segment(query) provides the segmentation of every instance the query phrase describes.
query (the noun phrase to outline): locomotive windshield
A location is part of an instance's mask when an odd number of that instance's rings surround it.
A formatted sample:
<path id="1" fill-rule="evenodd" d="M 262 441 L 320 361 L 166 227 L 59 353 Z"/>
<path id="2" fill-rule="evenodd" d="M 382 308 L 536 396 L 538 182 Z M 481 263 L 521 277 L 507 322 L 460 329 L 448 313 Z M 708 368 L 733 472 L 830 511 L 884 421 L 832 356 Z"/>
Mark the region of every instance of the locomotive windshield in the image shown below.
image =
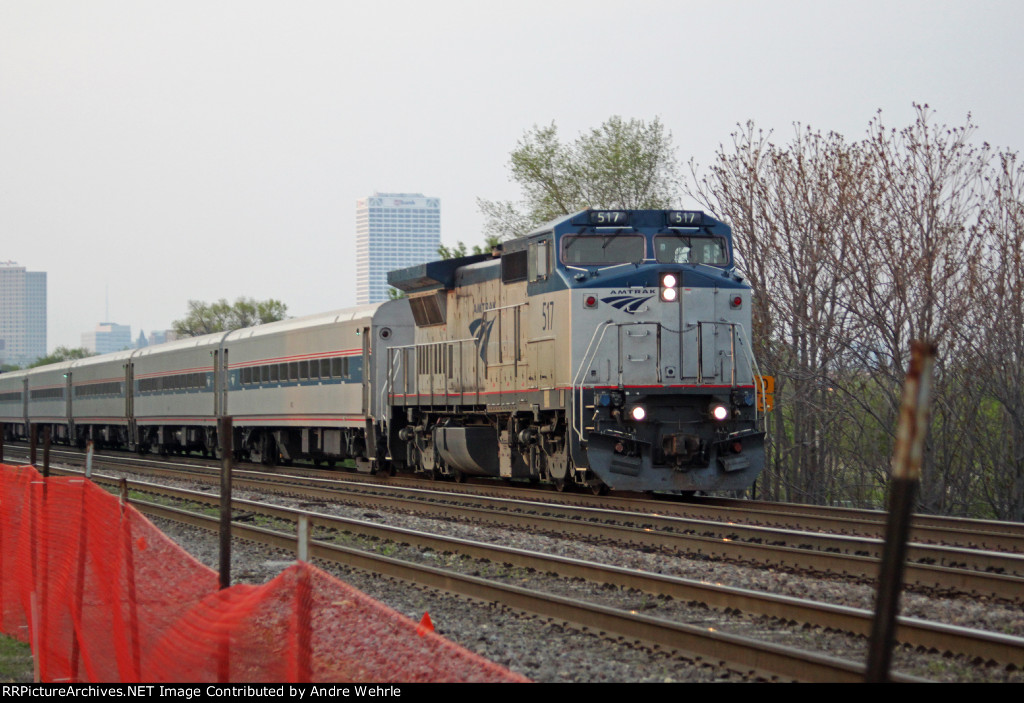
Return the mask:
<path id="1" fill-rule="evenodd" d="M 656 260 L 660 263 L 678 263 L 705 264 L 719 266 L 728 265 L 729 257 L 725 239 L 718 237 L 697 237 L 673 235 L 660 235 L 655 238 L 655 250 Z"/>
<path id="2" fill-rule="evenodd" d="M 631 263 L 644 260 L 646 239 L 642 236 L 610 234 L 611 235 L 568 235 L 562 238 L 562 260 L 564 264 L 601 265 Z"/>

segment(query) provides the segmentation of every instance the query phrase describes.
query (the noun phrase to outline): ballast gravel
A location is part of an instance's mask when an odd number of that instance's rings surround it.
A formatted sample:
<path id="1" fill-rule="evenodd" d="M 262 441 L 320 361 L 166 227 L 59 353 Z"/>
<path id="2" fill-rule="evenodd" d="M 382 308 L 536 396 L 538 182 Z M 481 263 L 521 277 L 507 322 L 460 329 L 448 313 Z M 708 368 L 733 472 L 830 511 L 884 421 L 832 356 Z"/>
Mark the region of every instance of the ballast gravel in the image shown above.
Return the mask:
<path id="1" fill-rule="evenodd" d="M 752 679 L 711 662 L 602 636 L 544 618 L 523 615 L 495 603 L 481 603 L 325 562 L 316 565 L 417 622 L 428 611 L 438 632 L 466 648 L 539 682 L 732 682 Z M 784 571 L 592 543 L 580 540 L 419 516 L 410 513 L 336 504 L 321 504 L 236 490 L 233 496 L 338 516 L 614 565 L 639 570 L 865 609 L 873 607 L 875 585 L 815 577 Z M 864 661 L 867 639 L 740 614 L 726 613 L 606 586 L 549 576 L 392 544 L 366 544 L 365 549 L 386 549 L 389 556 L 424 562 L 537 590 L 546 590 L 592 602 L 781 643 L 854 661 Z M 901 614 L 1024 637 L 1024 614 L 1021 609 L 975 597 L 936 598 L 913 593 L 904 593 Z M 896 671 L 943 682 L 1024 682 L 1022 672 L 898 647 L 893 657 Z M 232 582 L 263 583 L 274 577 L 294 559 L 293 555 L 235 540 L 232 549 Z M 219 560 L 215 534 L 162 519 L 157 526 L 203 563 L 216 570 Z M 172 482 L 198 490 L 209 490 L 209 486 Z"/>

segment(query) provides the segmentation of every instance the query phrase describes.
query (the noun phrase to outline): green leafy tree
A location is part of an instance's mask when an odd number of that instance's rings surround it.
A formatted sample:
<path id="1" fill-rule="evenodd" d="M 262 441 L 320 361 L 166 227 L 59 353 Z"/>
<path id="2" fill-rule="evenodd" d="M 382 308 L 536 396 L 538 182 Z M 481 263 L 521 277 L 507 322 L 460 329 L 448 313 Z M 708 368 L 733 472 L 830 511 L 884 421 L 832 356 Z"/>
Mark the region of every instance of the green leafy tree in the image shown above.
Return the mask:
<path id="1" fill-rule="evenodd" d="M 443 259 L 461 258 L 470 254 L 465 243 L 459 240 L 455 247 L 448 247 L 442 244 L 438 248 L 438 255 Z M 474 245 L 471 252 L 474 256 L 491 252 L 501 242 L 498 236 L 493 234 L 486 237 L 484 245 Z"/>
<path id="2" fill-rule="evenodd" d="M 288 307 L 280 301 L 272 299 L 260 301 L 251 298 L 239 297 L 233 305 L 223 298 L 213 303 L 192 300 L 188 301 L 188 313 L 184 319 L 173 321 L 172 326 L 178 337 L 192 337 L 218 332 L 244 328 L 285 319 Z"/>
<path id="3" fill-rule="evenodd" d="M 50 354 L 44 357 L 40 357 L 28 367 L 31 368 L 67 361 L 80 359 L 95 356 L 95 352 L 83 347 L 79 348 L 70 348 L 63 346 L 59 346 Z"/>
<path id="4" fill-rule="evenodd" d="M 657 117 L 650 122 L 613 116 L 601 125 L 579 136 L 575 141 L 567 143 L 560 141 L 556 125 L 536 126 L 526 132 L 511 154 L 509 166 L 512 180 L 522 188 L 522 202 L 478 200 L 478 207 L 485 217 L 484 235 L 502 240 L 522 235 L 555 218 L 589 208 L 658 209 L 670 207 L 676 201 L 682 182 L 671 135 Z"/>

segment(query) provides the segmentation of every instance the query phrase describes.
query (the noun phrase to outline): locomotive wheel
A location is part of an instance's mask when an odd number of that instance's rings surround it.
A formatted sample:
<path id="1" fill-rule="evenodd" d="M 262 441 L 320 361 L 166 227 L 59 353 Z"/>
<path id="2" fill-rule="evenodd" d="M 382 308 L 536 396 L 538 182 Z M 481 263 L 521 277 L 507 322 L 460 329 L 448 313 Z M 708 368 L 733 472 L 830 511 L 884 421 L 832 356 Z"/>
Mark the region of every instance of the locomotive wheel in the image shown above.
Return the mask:
<path id="1" fill-rule="evenodd" d="M 588 485 L 593 495 L 598 496 L 608 495 L 609 489 L 607 485 L 598 479 L 593 479 Z"/>
<path id="2" fill-rule="evenodd" d="M 569 486 L 568 482 L 563 478 L 558 478 L 553 480 L 553 484 L 557 492 L 566 492 Z"/>

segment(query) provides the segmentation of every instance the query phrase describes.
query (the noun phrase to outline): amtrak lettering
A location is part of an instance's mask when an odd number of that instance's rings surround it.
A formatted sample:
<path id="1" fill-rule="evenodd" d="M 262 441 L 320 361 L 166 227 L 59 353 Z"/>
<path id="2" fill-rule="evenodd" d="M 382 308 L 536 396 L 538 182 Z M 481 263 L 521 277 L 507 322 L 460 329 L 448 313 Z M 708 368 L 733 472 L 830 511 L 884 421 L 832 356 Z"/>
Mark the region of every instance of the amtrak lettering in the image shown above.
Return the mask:
<path id="1" fill-rule="evenodd" d="M 648 301 L 654 297 L 653 291 L 650 295 L 621 294 L 626 291 L 612 291 L 612 295 L 601 299 L 601 301 L 627 313 L 633 315 L 642 306 Z M 647 293 L 647 291 L 642 291 L 642 293 Z"/>

